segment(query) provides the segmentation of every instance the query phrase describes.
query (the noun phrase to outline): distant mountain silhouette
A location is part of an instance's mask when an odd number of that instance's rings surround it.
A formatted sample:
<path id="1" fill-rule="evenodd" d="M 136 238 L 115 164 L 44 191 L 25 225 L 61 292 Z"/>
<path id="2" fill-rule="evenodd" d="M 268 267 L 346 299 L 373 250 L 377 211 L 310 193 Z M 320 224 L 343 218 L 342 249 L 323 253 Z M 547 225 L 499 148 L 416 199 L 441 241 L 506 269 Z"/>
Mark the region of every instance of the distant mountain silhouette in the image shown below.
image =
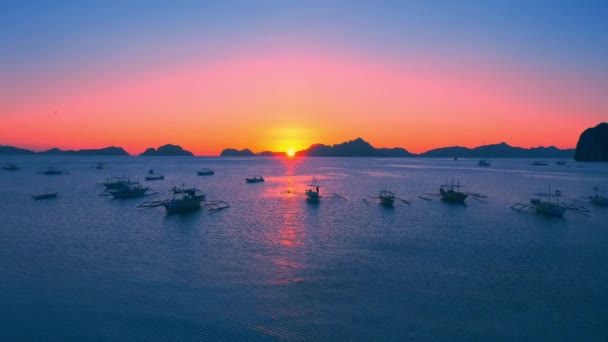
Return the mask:
<path id="1" fill-rule="evenodd" d="M 576 149 L 574 157 L 577 161 L 599 161 L 608 162 L 608 123 L 604 122 L 592 128 L 586 129 L 580 136 Z"/>
<path id="2" fill-rule="evenodd" d="M 157 149 L 151 148 L 146 149 L 140 156 L 194 156 L 191 152 L 183 149 L 182 147 L 178 145 L 168 144 L 161 146 Z"/>
<path id="3" fill-rule="evenodd" d="M 336 144 L 332 146 L 320 144 L 314 144 L 307 149 L 296 153 L 297 156 L 328 157 L 411 157 L 415 155 L 402 148 L 375 148 L 370 144 L 361 138 L 358 138 L 344 143 Z"/>
<path id="4" fill-rule="evenodd" d="M 469 148 L 457 146 L 434 149 L 421 154 L 422 157 L 445 157 L 450 158 L 454 157 L 471 158 L 572 158 L 574 154 L 574 149 L 566 149 L 562 150 L 553 146 L 547 147 L 525 148 L 511 146 L 504 142 L 498 144 L 486 145 L 473 148 Z"/>
<path id="5" fill-rule="evenodd" d="M 23 155 L 34 154 L 35 152 L 25 149 L 9 146 L 0 145 L 0 155 Z"/>
<path id="6" fill-rule="evenodd" d="M 39 152 L 34 152 L 29 150 L 8 146 L 0 146 L 0 154 L 10 154 L 14 155 L 21 154 L 21 155 L 28 154 L 58 155 L 129 155 L 123 148 L 119 147 L 109 147 L 97 149 L 68 150 L 62 150 L 57 148 L 53 148 L 45 151 Z"/>
<path id="7" fill-rule="evenodd" d="M 56 155 L 103 155 L 107 156 L 130 155 L 121 147 L 116 147 L 112 146 L 98 149 L 92 149 L 70 150 L 62 150 L 57 148 L 53 148 L 45 151 L 39 152 L 39 154 Z"/>
<path id="8" fill-rule="evenodd" d="M 220 156 L 243 157 L 246 156 L 252 156 L 256 155 L 249 149 L 237 150 L 238 149 L 229 148 L 225 149 L 221 152 Z"/>

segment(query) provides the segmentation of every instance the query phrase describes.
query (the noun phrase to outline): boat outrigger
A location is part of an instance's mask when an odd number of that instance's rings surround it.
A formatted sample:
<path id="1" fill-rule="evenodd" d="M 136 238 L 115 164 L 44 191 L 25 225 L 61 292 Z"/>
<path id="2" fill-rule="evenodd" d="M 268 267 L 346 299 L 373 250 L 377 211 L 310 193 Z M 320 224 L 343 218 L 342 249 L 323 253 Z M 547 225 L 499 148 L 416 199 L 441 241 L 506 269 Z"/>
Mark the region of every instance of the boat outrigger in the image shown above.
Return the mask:
<path id="1" fill-rule="evenodd" d="M 246 183 L 254 183 L 265 182 L 265 179 L 261 176 L 252 176 L 254 177 L 246 178 Z"/>
<path id="2" fill-rule="evenodd" d="M 148 170 L 148 174 L 145 178 L 146 182 L 147 181 L 164 180 L 164 175 L 156 175 L 153 169 Z"/>
<path id="3" fill-rule="evenodd" d="M 194 187 L 189 188 L 184 186 L 180 187 L 175 187 L 172 189 L 173 197 L 165 200 L 145 202 L 138 206 L 138 208 L 151 208 L 159 206 L 165 207 L 166 213 L 169 214 L 183 213 L 201 209 L 203 207 L 207 208 L 210 211 L 217 211 L 229 208 L 229 204 L 223 201 L 209 201 L 204 194 L 200 193 L 200 190 Z"/>
<path id="4" fill-rule="evenodd" d="M 200 176 L 206 176 L 213 175 L 215 174 L 213 170 L 206 168 L 205 168 L 198 171 L 197 170 L 197 174 Z"/>
<path id="5" fill-rule="evenodd" d="M 13 163 L 8 163 L 2 167 L 3 170 L 8 171 L 15 171 L 20 170 L 19 166 Z"/>
<path id="6" fill-rule="evenodd" d="M 65 175 L 69 173 L 63 170 L 59 169 L 58 169 L 52 166 L 48 166 L 47 170 L 37 172 L 37 174 L 50 175 Z"/>

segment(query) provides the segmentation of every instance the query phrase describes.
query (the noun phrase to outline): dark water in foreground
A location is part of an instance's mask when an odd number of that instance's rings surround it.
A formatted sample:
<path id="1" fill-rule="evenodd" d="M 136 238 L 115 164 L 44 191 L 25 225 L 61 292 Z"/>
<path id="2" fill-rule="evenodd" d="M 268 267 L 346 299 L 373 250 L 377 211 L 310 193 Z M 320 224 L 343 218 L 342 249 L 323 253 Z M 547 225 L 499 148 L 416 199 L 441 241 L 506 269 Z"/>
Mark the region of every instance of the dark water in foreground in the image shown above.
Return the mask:
<path id="1" fill-rule="evenodd" d="M 0 158 L 0 165 L 12 160 L 24 168 L 16 172 L 0 171 L 0 339 L 5 341 L 26 340 L 184 340 L 498 340 L 608 340 L 608 208 L 592 208 L 589 217 L 568 212 L 565 219 L 549 219 L 508 209 L 513 203 L 526 200 L 530 194 L 551 185 L 571 197 L 591 194 L 594 184 L 608 189 L 608 164 L 583 164 L 584 168 L 551 165 L 543 167 L 529 166 L 530 160 L 494 160 L 491 168 L 478 168 L 476 160 L 402 159 L 309 159 L 284 161 L 276 159 L 162 158 L 129 157 L 101 158 L 109 166 L 100 172 L 93 167 L 99 158 L 37 157 Z M 159 192 L 157 199 L 167 198 L 166 190 L 183 182 L 201 188 L 211 198 L 227 200 L 232 207 L 213 214 L 202 211 L 180 216 L 165 216 L 164 209 L 135 209 L 143 200 L 115 200 L 98 196 L 102 189 L 93 186 L 111 175 L 143 178 L 150 167 L 167 176 L 164 181 L 144 183 Z M 490 198 L 485 202 L 469 199 L 466 207 L 418 199 L 417 195 L 438 190 L 439 184 L 452 177 L 461 181 L 468 191 L 484 193 Z M 342 194 L 349 200 L 325 199 L 318 206 L 307 204 L 302 195 L 305 183 L 316 173 L 325 191 Z M 392 211 L 360 200 L 386 187 L 412 202 L 411 207 L 399 202 Z M 34 202 L 29 196 L 46 188 L 60 192 L 59 199 Z M 70 171 L 68 176 L 46 176 L 34 174 L 52 164 Z M 244 177 L 263 174 L 267 183 L 245 184 Z M 217 174 L 209 177 L 195 176 L 196 169 L 211 167 Z"/>

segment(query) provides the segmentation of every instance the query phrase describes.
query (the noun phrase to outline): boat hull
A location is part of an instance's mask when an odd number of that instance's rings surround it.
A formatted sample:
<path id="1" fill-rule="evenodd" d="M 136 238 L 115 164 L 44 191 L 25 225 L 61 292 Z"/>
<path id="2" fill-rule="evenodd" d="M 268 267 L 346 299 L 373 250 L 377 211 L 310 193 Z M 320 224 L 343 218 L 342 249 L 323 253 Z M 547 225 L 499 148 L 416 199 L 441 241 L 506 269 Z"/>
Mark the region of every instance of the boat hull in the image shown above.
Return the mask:
<path id="1" fill-rule="evenodd" d="M 441 198 L 444 202 L 456 204 L 464 204 L 466 199 L 469 195 L 461 192 L 448 191 L 446 192 L 442 192 L 441 194 Z"/>
<path id="2" fill-rule="evenodd" d="M 195 199 L 188 200 L 173 200 L 163 204 L 166 210 L 167 214 L 172 214 L 183 213 L 201 209 L 201 200 Z"/>
<path id="3" fill-rule="evenodd" d="M 32 198 L 35 200 L 43 200 L 56 198 L 59 195 L 56 193 L 48 193 L 50 194 L 46 194 L 32 195 Z"/>
<path id="4" fill-rule="evenodd" d="M 537 213 L 547 216 L 558 217 L 563 217 L 567 209 L 568 208 L 550 203 L 548 203 L 541 202 L 536 204 L 536 209 Z"/>

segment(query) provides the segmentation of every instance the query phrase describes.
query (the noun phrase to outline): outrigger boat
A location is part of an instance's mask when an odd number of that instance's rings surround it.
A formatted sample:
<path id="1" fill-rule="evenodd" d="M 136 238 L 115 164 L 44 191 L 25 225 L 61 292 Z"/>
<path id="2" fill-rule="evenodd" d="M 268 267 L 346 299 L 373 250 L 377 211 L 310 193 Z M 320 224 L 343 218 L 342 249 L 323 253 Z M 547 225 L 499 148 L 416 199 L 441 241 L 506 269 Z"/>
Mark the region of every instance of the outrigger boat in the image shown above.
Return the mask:
<path id="1" fill-rule="evenodd" d="M 3 170 L 8 171 L 16 171 L 21 169 L 16 165 L 17 164 L 12 163 L 8 163 L 2 167 Z"/>
<path id="2" fill-rule="evenodd" d="M 455 185 L 453 180 L 451 184 L 445 184 L 441 185 L 439 190 L 441 199 L 442 200 L 449 203 L 463 204 L 468 196 L 468 194 L 460 191 L 461 184 L 460 186 L 459 180 Z"/>
<path id="3" fill-rule="evenodd" d="M 535 212 L 546 216 L 559 217 L 563 217 L 566 211 L 569 210 L 582 214 L 588 214 L 588 209 L 582 206 L 572 204 L 564 203 L 561 199 L 563 196 L 560 190 L 556 190 L 552 193 L 549 185 L 549 191 L 546 193 L 539 192 L 534 194 L 534 197 L 529 198 L 529 203 L 521 202 L 514 204 L 511 208 L 517 211 L 524 212 Z"/>
<path id="4" fill-rule="evenodd" d="M 547 162 L 537 161 L 533 162 L 529 165 L 536 166 L 547 166 L 548 164 Z"/>
<path id="5" fill-rule="evenodd" d="M 363 201 L 366 205 L 370 205 L 368 200 L 377 201 L 381 205 L 385 207 L 394 207 L 395 200 L 398 200 L 410 205 L 409 201 L 403 199 L 396 196 L 394 192 L 389 190 L 385 189 L 380 191 L 379 191 L 377 196 L 368 198 L 368 199 L 363 199 Z"/>
<path id="6" fill-rule="evenodd" d="M 478 162 L 478 166 L 483 167 L 487 167 L 491 166 L 491 163 L 488 161 L 484 159 L 485 160 L 481 160 Z"/>
<path id="7" fill-rule="evenodd" d="M 598 186 L 595 186 L 593 190 L 594 190 L 594 194 L 591 196 L 585 197 L 581 197 L 581 199 L 575 201 L 583 202 L 595 205 L 601 207 L 608 207 L 608 197 L 605 196 L 601 193 L 605 193 L 607 191 L 601 191 Z"/>
<path id="8" fill-rule="evenodd" d="M 128 185 L 118 188 L 108 190 L 107 193 L 116 199 L 127 199 L 140 197 L 157 194 L 146 187 L 141 186 L 141 185 L 137 183 Z"/>
<path id="9" fill-rule="evenodd" d="M 254 183 L 265 182 L 265 179 L 261 176 L 254 176 L 250 178 L 246 178 L 246 183 Z"/>
<path id="10" fill-rule="evenodd" d="M 595 194 L 592 196 L 590 198 L 591 203 L 598 206 L 603 207 L 604 207 L 608 206 L 608 197 L 599 194 L 600 192 L 599 188 L 596 185 L 594 188 Z"/>
<path id="11" fill-rule="evenodd" d="M 145 178 L 146 181 L 163 180 L 164 180 L 164 176 L 162 175 L 157 175 L 155 174 L 153 169 L 151 169 L 148 171 L 148 175 Z"/>
<path id="12" fill-rule="evenodd" d="M 208 201 L 205 195 L 200 193 L 200 190 L 194 187 L 188 188 L 184 186 L 180 187 L 176 187 L 172 188 L 173 198 L 159 201 L 153 201 L 145 202 L 138 206 L 138 208 L 151 208 L 159 206 L 164 206 L 167 214 L 184 213 L 200 209 L 205 206 L 210 211 L 219 211 L 230 207 L 229 204 L 223 201 Z"/>
<path id="13" fill-rule="evenodd" d="M 213 170 L 207 168 L 203 169 L 202 169 L 196 172 L 200 176 L 206 176 L 213 175 L 215 174 Z"/>
<path id="14" fill-rule="evenodd" d="M 47 169 L 47 170 L 37 172 L 37 174 L 50 175 L 64 175 L 69 173 L 65 171 L 60 169 L 54 168 L 56 167 L 49 166 Z"/>
<path id="15" fill-rule="evenodd" d="M 34 194 L 30 196 L 35 200 L 43 200 L 55 198 L 59 195 L 58 194 L 57 192 L 46 192 L 48 193 Z"/>
<path id="16" fill-rule="evenodd" d="M 124 188 L 133 185 L 137 184 L 139 183 L 135 181 L 131 181 L 128 177 L 109 177 L 111 178 L 107 178 L 105 182 L 100 184 L 103 185 L 106 189 L 107 190 L 111 190 Z"/>
<path id="17" fill-rule="evenodd" d="M 465 201 L 469 196 L 477 200 L 482 201 L 488 198 L 484 194 L 469 192 L 464 192 L 459 189 L 464 186 L 459 183 L 461 182 L 454 183 L 454 179 L 452 179 L 451 183 L 446 183 L 440 186 L 439 193 L 427 193 L 417 196 L 422 199 L 429 201 L 433 198 L 439 198 L 443 201 L 448 203 L 461 204 L 465 204 Z"/>
<path id="18" fill-rule="evenodd" d="M 305 191 L 306 199 L 308 202 L 313 203 L 319 203 L 320 199 L 320 186 L 317 182 L 316 176 L 313 176 L 312 180 L 311 178 L 311 183 L 307 185 L 308 187 Z"/>

